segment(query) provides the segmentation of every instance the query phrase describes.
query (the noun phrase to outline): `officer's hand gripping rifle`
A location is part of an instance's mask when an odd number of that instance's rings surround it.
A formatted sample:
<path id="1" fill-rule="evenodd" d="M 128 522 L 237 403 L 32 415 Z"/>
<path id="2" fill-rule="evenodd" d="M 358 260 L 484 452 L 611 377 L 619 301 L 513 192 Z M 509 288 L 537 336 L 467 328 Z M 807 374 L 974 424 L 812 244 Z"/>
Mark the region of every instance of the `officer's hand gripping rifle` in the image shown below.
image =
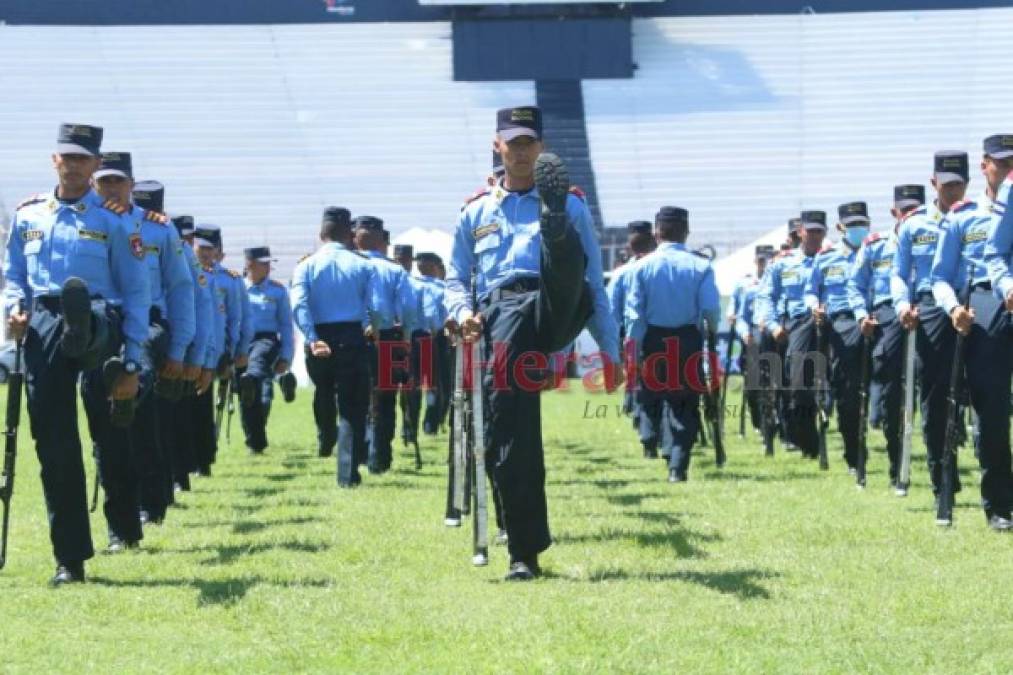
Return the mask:
<path id="1" fill-rule="evenodd" d="M 940 491 L 937 508 L 936 521 L 938 525 L 948 526 L 952 524 L 955 489 L 955 479 L 957 471 L 957 453 L 960 442 L 962 419 L 960 412 L 960 390 L 964 367 L 964 334 L 957 332 L 954 344 L 954 354 L 948 392 L 946 428 L 941 470 Z M 962 300 L 963 309 L 968 310 L 973 280 L 973 267 L 971 265 Z"/>
<path id="2" fill-rule="evenodd" d="M 829 470 L 829 465 L 826 442 L 826 435 L 829 424 L 829 419 L 826 407 L 827 390 L 826 369 L 827 364 L 826 353 L 826 332 L 822 323 L 816 322 L 817 351 L 821 358 L 817 359 L 814 365 L 814 384 L 818 431 L 818 454 L 820 470 Z"/>
<path id="3" fill-rule="evenodd" d="M 721 469 L 727 460 L 722 436 L 722 411 L 721 407 L 722 391 L 717 383 L 720 376 L 717 371 L 718 365 L 716 346 L 716 326 L 711 326 L 709 322 L 705 322 L 707 354 L 705 361 L 705 380 L 704 409 L 708 425 L 710 427 L 715 453 L 716 466 Z M 727 370 L 725 375 L 727 379 Z"/>
<path id="4" fill-rule="evenodd" d="M 14 370 L 9 374 L 5 429 L 5 442 L 2 472 L 0 476 L 0 501 L 3 507 L 2 526 L 0 533 L 0 570 L 4 567 L 6 562 L 9 525 L 10 505 L 13 489 L 17 449 L 17 437 L 20 419 L 22 388 L 24 378 L 22 366 L 23 338 L 16 340 Z M 18 303 L 18 313 L 24 313 L 23 303 Z"/>

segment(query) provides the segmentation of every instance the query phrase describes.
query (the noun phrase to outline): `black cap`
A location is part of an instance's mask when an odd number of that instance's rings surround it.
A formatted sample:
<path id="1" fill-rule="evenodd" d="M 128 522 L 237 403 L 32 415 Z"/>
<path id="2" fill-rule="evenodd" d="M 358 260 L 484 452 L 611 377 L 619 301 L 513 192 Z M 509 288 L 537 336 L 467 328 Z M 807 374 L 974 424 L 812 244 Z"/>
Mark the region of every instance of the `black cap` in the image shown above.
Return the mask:
<path id="1" fill-rule="evenodd" d="M 502 158 L 499 152 L 493 149 L 492 156 L 492 169 L 493 175 L 498 177 L 503 175 L 505 173 L 505 169 Z"/>
<path id="2" fill-rule="evenodd" d="M 59 126 L 56 154 L 73 154 L 99 156 L 101 144 L 103 136 L 103 128 L 95 126 L 63 123 Z"/>
<path id="3" fill-rule="evenodd" d="M 428 252 L 422 252 L 415 255 L 415 260 L 420 263 L 430 263 L 440 265 L 442 264 L 442 259 L 436 253 Z"/>
<path id="4" fill-rule="evenodd" d="M 688 225 L 688 210 L 679 207 L 663 206 L 655 216 L 655 223 L 658 225 L 666 224 L 683 225 Z"/>
<path id="5" fill-rule="evenodd" d="M 969 182 L 969 163 L 967 153 L 960 151 L 940 151 L 935 153 L 934 160 L 934 174 L 937 182 L 944 184 L 959 181 L 965 183 Z"/>
<path id="6" fill-rule="evenodd" d="M 926 199 L 924 186 L 912 184 L 896 185 L 894 191 L 894 206 L 898 209 L 905 210 L 911 207 L 924 204 Z"/>
<path id="7" fill-rule="evenodd" d="M 97 180 L 106 176 L 117 176 L 128 179 L 133 178 L 132 169 L 132 158 L 130 153 L 124 152 L 103 152 L 101 155 L 101 162 L 99 167 L 92 176 Z"/>
<path id="8" fill-rule="evenodd" d="M 384 229 L 382 230 L 381 230 L 383 238 L 384 243 L 386 244 L 390 244 L 390 240 L 391 236 L 390 232 Z"/>
<path id="9" fill-rule="evenodd" d="M 501 139 L 508 142 L 520 136 L 527 135 L 539 140 L 542 138 L 542 117 L 541 110 L 535 106 L 523 106 L 521 107 L 500 109 L 497 113 L 497 132 Z"/>
<path id="10" fill-rule="evenodd" d="M 788 234 L 798 233 L 796 232 L 802 228 L 802 220 L 796 217 L 788 220 L 787 227 Z"/>
<path id="11" fill-rule="evenodd" d="M 984 140 L 983 144 L 984 154 L 994 159 L 1007 159 L 1013 157 L 1013 134 L 1000 134 L 990 136 Z"/>
<path id="12" fill-rule="evenodd" d="M 269 247 L 264 246 L 262 247 L 253 247 L 244 249 L 244 255 L 247 261 L 268 262 L 273 262 Z"/>
<path id="13" fill-rule="evenodd" d="M 400 245 L 395 245 L 393 250 L 395 258 L 408 257 L 412 257 L 414 250 L 412 245 L 398 244 Z"/>
<path id="14" fill-rule="evenodd" d="M 148 180 L 136 183 L 132 193 L 133 201 L 138 207 L 160 213 L 164 211 L 164 195 L 165 191 L 164 187 L 159 181 Z"/>
<path id="15" fill-rule="evenodd" d="M 378 233 L 383 231 L 383 221 L 377 217 L 366 215 L 361 216 L 356 216 L 352 221 L 353 229 L 362 229 Z"/>
<path id="16" fill-rule="evenodd" d="M 846 226 L 858 223 L 869 223 L 868 208 L 866 202 L 852 202 L 843 204 L 838 207 L 839 222 Z"/>
<path id="17" fill-rule="evenodd" d="M 826 213 L 823 211 L 804 211 L 799 214 L 803 229 L 826 230 Z"/>
<path id="18" fill-rule="evenodd" d="M 195 228 L 195 239 L 198 246 L 218 248 L 222 249 L 222 240 L 220 227 L 212 224 L 201 224 Z"/>
<path id="19" fill-rule="evenodd" d="M 347 208 L 332 206 L 326 208 L 323 213 L 322 220 L 323 223 L 332 223 L 349 228 L 351 224 L 351 213 Z"/>
<path id="20" fill-rule="evenodd" d="M 178 233 L 181 237 L 191 235 L 195 233 L 194 216 L 186 215 L 180 215 L 172 218 L 172 221 L 176 228 Z"/>
<path id="21" fill-rule="evenodd" d="M 758 259 L 765 259 L 769 258 L 773 256 L 775 252 L 775 247 L 772 245 L 757 245 L 755 248 L 755 257 Z"/>
<path id="22" fill-rule="evenodd" d="M 631 221 L 627 227 L 630 234 L 651 234 L 653 226 L 649 221 L 641 220 L 636 221 Z"/>

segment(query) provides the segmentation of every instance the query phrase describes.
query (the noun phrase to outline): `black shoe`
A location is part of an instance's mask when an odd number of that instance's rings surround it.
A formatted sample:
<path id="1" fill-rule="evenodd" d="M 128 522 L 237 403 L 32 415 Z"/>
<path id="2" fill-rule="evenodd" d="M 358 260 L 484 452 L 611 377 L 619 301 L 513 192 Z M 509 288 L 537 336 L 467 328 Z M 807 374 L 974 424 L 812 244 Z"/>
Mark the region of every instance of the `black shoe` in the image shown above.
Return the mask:
<path id="1" fill-rule="evenodd" d="M 290 372 L 287 372 L 278 378 L 278 383 L 283 395 L 283 398 L 286 403 L 290 403 L 294 401 L 296 397 L 297 380 L 294 374 Z"/>
<path id="2" fill-rule="evenodd" d="M 244 373 L 239 379 L 240 401 L 242 406 L 246 408 L 253 406 L 257 393 L 257 380 L 249 375 L 248 373 Z"/>
<path id="3" fill-rule="evenodd" d="M 508 544 L 509 538 L 506 529 L 499 529 L 495 538 L 495 543 L 502 546 Z"/>
<path id="4" fill-rule="evenodd" d="M 643 448 L 643 452 L 644 458 L 649 459 L 655 459 L 659 456 L 655 444 L 646 442 L 642 442 Z"/>
<path id="5" fill-rule="evenodd" d="M 323 458 L 331 457 L 333 454 L 333 448 L 326 448 L 318 447 L 318 457 Z"/>
<path id="6" fill-rule="evenodd" d="M 1013 520 L 1010 519 L 1009 514 L 1000 515 L 996 514 L 991 514 L 987 520 L 987 524 L 990 529 L 1000 532 L 1005 532 L 1013 530 Z"/>
<path id="7" fill-rule="evenodd" d="M 509 570 L 505 578 L 506 581 L 531 581 L 541 572 L 535 561 L 533 568 L 531 561 L 518 560 L 511 562 Z"/>
<path id="8" fill-rule="evenodd" d="M 212 475 L 211 472 L 210 465 L 198 467 L 196 474 L 203 477 L 209 477 Z"/>
<path id="9" fill-rule="evenodd" d="M 682 474 L 676 469 L 669 469 L 668 482 L 673 483 L 681 483 L 686 482 L 687 478 L 684 474 Z"/>
<path id="10" fill-rule="evenodd" d="M 92 322 L 90 293 L 84 281 L 76 277 L 70 277 L 64 282 L 61 292 L 61 305 L 64 322 L 64 327 L 61 339 L 61 347 L 64 354 L 70 358 L 79 358 L 86 352 L 91 342 L 92 334 Z"/>
<path id="11" fill-rule="evenodd" d="M 540 222 L 541 234 L 546 241 L 558 241 L 564 235 L 567 224 L 566 213 L 566 203 L 570 186 L 568 172 L 563 162 L 557 155 L 550 153 L 543 153 L 536 159 L 535 170 L 535 181 L 542 203 Z"/>
<path id="12" fill-rule="evenodd" d="M 50 585 L 56 587 L 70 583 L 81 583 L 85 582 L 84 562 L 73 563 L 59 564 L 54 575 L 50 581 Z"/>
<path id="13" fill-rule="evenodd" d="M 105 551 L 108 554 L 115 554 L 130 549 L 135 549 L 139 548 L 139 541 L 126 541 L 117 536 L 112 535 Z"/>

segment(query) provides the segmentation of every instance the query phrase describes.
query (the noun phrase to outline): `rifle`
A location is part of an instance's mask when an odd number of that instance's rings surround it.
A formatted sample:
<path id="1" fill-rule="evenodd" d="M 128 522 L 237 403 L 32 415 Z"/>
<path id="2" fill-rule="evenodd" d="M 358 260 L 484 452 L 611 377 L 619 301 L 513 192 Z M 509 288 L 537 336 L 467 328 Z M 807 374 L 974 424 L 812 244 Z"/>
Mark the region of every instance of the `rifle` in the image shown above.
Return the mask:
<path id="1" fill-rule="evenodd" d="M 717 359 L 715 327 L 710 326 L 708 321 L 704 327 L 707 331 L 706 343 L 708 355 L 705 360 L 706 368 L 706 390 L 704 396 L 704 406 L 707 422 L 710 427 L 712 439 L 715 450 L 716 466 L 721 469 L 727 460 L 722 435 L 722 426 L 721 391 L 714 384 L 719 375 L 715 367 Z M 727 382 L 727 371 L 725 377 Z"/>
<path id="2" fill-rule="evenodd" d="M 726 408 L 726 398 L 728 386 L 730 378 L 729 376 L 732 362 L 732 353 L 736 338 L 735 321 L 730 323 L 729 331 L 729 335 L 726 348 L 725 360 L 723 369 L 724 373 L 724 377 L 721 385 L 720 402 L 720 410 L 723 412 Z M 723 431 L 723 413 L 721 416 Z"/>
<path id="3" fill-rule="evenodd" d="M 955 490 L 955 476 L 957 468 L 957 456 L 961 433 L 960 388 L 964 365 L 964 348 L 965 336 L 957 331 L 954 346 L 954 354 L 948 393 L 948 403 L 945 438 L 942 460 L 942 472 L 936 518 L 937 525 L 947 526 L 952 525 Z M 973 264 L 970 268 L 962 302 L 965 311 L 969 308 L 971 289 L 973 281 Z"/>
<path id="4" fill-rule="evenodd" d="M 826 368 L 825 331 L 822 323 L 816 323 L 817 352 L 823 357 L 814 365 L 815 387 L 817 410 L 818 434 L 818 453 L 820 470 L 829 470 L 829 464 L 826 443 L 826 434 L 829 423 L 827 411 L 824 403 L 826 396 Z"/>
<path id="5" fill-rule="evenodd" d="M 743 373 L 742 377 L 741 400 L 739 412 L 739 436 L 744 439 L 746 435 L 746 408 L 748 404 L 747 394 L 746 390 L 745 373 Z"/>
<path id="6" fill-rule="evenodd" d="M 910 482 L 911 459 L 914 428 L 914 404 L 916 347 L 917 329 L 912 329 L 907 335 L 905 342 L 904 397 L 903 412 L 903 428 L 901 457 L 896 494 L 900 496 L 906 496 Z"/>
<path id="7" fill-rule="evenodd" d="M 97 458 L 95 464 L 96 468 L 93 491 L 89 511 L 90 513 L 94 513 L 97 509 L 99 496 L 100 482 L 99 468 Z"/>
<path id="8" fill-rule="evenodd" d="M 758 345 L 755 353 L 758 360 L 755 368 L 765 368 L 766 374 L 761 402 L 762 407 L 761 414 L 761 433 L 766 456 L 774 456 L 774 438 L 779 427 L 777 401 L 777 391 L 783 376 L 783 372 L 775 372 L 772 364 L 767 361 L 759 361 L 759 352 L 760 346 Z M 776 346 L 771 337 L 770 344 Z M 768 339 L 764 338 L 764 345 Z"/>
<path id="9" fill-rule="evenodd" d="M 470 416 L 469 403 L 464 391 L 465 367 L 464 352 L 465 348 L 463 340 L 458 339 L 455 348 L 455 385 L 452 402 L 453 410 L 452 436 L 453 442 L 451 480 L 453 487 L 453 509 L 462 514 L 465 510 L 465 483 L 467 471 L 467 464 L 468 424 Z"/>
<path id="10" fill-rule="evenodd" d="M 470 418 L 472 449 L 471 453 L 474 470 L 474 478 L 472 482 L 472 492 L 474 496 L 473 537 L 473 566 L 483 566 L 488 564 L 488 487 L 485 464 L 484 403 L 482 360 L 485 353 L 485 344 L 484 333 L 480 333 L 479 338 L 475 343 L 475 348 L 471 353 L 470 371 L 471 375 L 470 404 Z M 477 270 L 472 268 L 471 290 L 473 311 L 477 311 L 478 306 L 477 289 Z"/>
<path id="11" fill-rule="evenodd" d="M 238 389 L 238 374 L 234 373 L 232 378 L 230 378 L 230 389 L 226 392 L 227 400 L 226 442 L 227 446 L 231 446 L 231 423 L 235 407 L 235 399 Z M 257 391 L 257 397 L 261 393 Z"/>
<path id="12" fill-rule="evenodd" d="M 866 482 L 868 452 L 867 443 L 867 428 L 870 368 L 872 345 L 872 336 L 862 336 L 860 375 L 858 443 L 858 453 L 856 471 L 856 484 L 859 489 L 864 489 Z"/>
<path id="13" fill-rule="evenodd" d="M 215 415 L 215 439 L 217 444 L 220 437 L 225 410 L 230 396 L 231 382 L 231 377 L 223 381 L 219 380 L 218 393 Z"/>
<path id="14" fill-rule="evenodd" d="M 23 338 L 16 341 L 14 369 L 9 376 L 5 428 L 5 444 L 2 473 L 0 473 L 0 500 L 3 504 L 2 531 L 0 535 L 0 570 L 5 566 L 7 554 L 7 546 L 9 527 L 10 505 L 13 489 L 17 451 L 17 436 L 20 419 L 22 388 L 24 377 L 22 369 Z M 23 313 L 23 303 L 18 302 L 18 314 Z"/>

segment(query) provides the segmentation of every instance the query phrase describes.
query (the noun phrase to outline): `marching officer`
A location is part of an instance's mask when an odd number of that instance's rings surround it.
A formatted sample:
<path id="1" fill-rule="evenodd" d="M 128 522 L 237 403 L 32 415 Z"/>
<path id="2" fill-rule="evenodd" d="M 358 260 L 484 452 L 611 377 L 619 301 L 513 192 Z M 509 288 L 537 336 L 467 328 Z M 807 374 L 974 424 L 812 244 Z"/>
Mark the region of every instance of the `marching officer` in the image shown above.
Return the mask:
<path id="1" fill-rule="evenodd" d="M 740 371 L 744 374 L 752 367 L 749 361 L 750 352 L 754 352 L 753 345 L 759 346 L 762 341 L 762 331 L 754 325 L 756 297 L 768 264 L 775 252 L 774 247 L 770 245 L 759 245 L 754 248 L 756 270 L 755 274 L 748 274 L 737 283 L 732 295 L 732 306 L 727 318 L 730 324 L 741 337 L 744 347 L 740 362 Z M 746 387 L 744 399 L 749 410 L 750 421 L 754 429 L 760 428 L 761 416 L 759 393 L 755 388 Z"/>
<path id="2" fill-rule="evenodd" d="M 1010 355 L 1009 314 L 993 288 L 985 263 L 985 247 L 991 230 L 995 229 L 1008 206 L 999 199 L 999 191 L 1004 178 L 1013 170 L 1013 134 L 988 136 L 984 141 L 984 152 L 981 167 L 986 180 L 985 189 L 976 201 L 968 200 L 955 203 L 942 222 L 939 243 L 934 255 L 931 271 L 932 291 L 938 305 L 950 317 L 954 330 L 964 335 L 964 362 L 969 398 L 978 419 L 976 445 L 981 472 L 981 498 L 988 526 L 995 531 L 1010 531 L 1013 502 L 1013 472 L 1011 468 L 1009 421 L 1010 397 Z M 958 289 L 969 294 L 969 309 L 965 309 L 957 297 Z"/>
<path id="3" fill-rule="evenodd" d="M 818 437 L 816 425 L 816 399 L 812 381 L 806 371 L 806 366 L 817 347 L 812 313 L 804 298 L 804 291 L 813 270 L 816 255 L 821 248 L 826 231 L 826 214 L 822 211 L 804 211 L 801 215 L 797 231 L 801 243 L 799 249 L 792 249 L 773 260 L 766 271 L 757 299 L 761 309 L 759 313 L 772 340 L 777 344 L 786 345 L 787 369 L 790 375 L 790 391 L 786 392 L 785 429 L 787 441 L 798 447 L 806 458 L 818 457 Z"/>
<path id="4" fill-rule="evenodd" d="M 708 333 L 716 334 L 720 313 L 720 298 L 710 261 L 689 251 L 684 245 L 689 233 L 688 214 L 685 209 L 667 206 L 658 211 L 655 221 L 658 249 L 633 268 L 625 310 L 630 329 L 630 337 L 639 348 L 639 359 L 643 366 L 638 393 L 642 424 L 648 427 L 640 435 L 662 445 L 662 455 L 669 457 L 669 483 L 681 483 L 687 480 L 692 448 L 699 431 L 698 407 L 704 384 L 699 356 L 703 353 L 704 341 L 701 324 Z M 662 364 L 670 375 L 672 367 L 676 368 L 676 382 L 668 381 L 656 366 Z"/>
<path id="5" fill-rule="evenodd" d="M 126 207 L 100 198 L 88 183 L 99 164 L 102 128 L 78 124 L 62 124 L 52 159 L 59 181 L 54 191 L 34 196 L 18 206 L 12 223 L 4 262 L 5 298 L 9 334 L 16 339 L 23 339 L 30 424 L 39 460 L 53 551 L 58 565 L 52 584 L 85 581 L 85 562 L 94 555 L 89 523 L 85 478 L 77 420 L 76 385 L 79 374 L 107 363 L 123 349 L 124 359 L 112 370 L 108 390 L 116 406 L 133 400 L 137 393 L 142 346 L 147 338 L 150 297 L 141 236 L 137 223 L 125 217 Z"/>
<path id="6" fill-rule="evenodd" d="M 498 113 L 495 146 L 503 159 L 505 174 L 502 180 L 466 205 L 460 214 L 447 278 L 446 299 L 448 315 L 461 327 L 464 340 L 473 341 L 483 333 L 487 349 L 482 359 L 490 363 L 494 344 L 507 369 L 507 387 L 491 387 L 493 372 L 484 373 L 487 394 L 486 437 L 487 464 L 501 499 L 511 561 L 507 580 L 528 580 L 540 573 L 538 555 L 551 545 L 545 491 L 544 451 L 541 440 L 539 390 L 518 383 L 514 367 L 519 354 L 541 353 L 544 357 L 569 345 L 587 322 L 594 338 L 602 348 L 606 388 L 610 391 L 622 380 L 617 339 L 618 333 L 604 290 L 599 246 L 595 239 L 590 214 L 583 200 L 569 192 L 569 178 L 561 161 L 553 155 L 542 155 L 542 115 L 537 106 L 501 109 Z M 472 272 L 476 274 L 478 307 L 472 306 Z"/>
<path id="7" fill-rule="evenodd" d="M 363 327 L 376 322 L 373 309 L 379 295 L 374 266 L 364 257 L 351 250 L 352 230 L 350 213 L 345 208 L 329 207 L 324 211 L 320 232 L 321 248 L 297 265 L 292 279 L 292 304 L 295 321 L 304 337 L 308 373 L 315 386 L 313 408 L 318 434 L 318 453 L 328 457 L 338 443 L 337 481 L 340 487 L 349 488 L 362 483 L 358 466 L 366 462 L 365 426 L 369 399 L 369 353 Z M 336 417 L 340 418 L 340 434 L 335 422 Z"/>
<path id="8" fill-rule="evenodd" d="M 401 389 L 402 441 L 405 446 L 417 444 L 419 422 L 421 414 L 421 394 L 423 371 L 423 344 L 432 338 L 429 329 L 435 319 L 435 309 L 429 297 L 429 292 L 423 280 L 412 274 L 414 259 L 414 249 L 412 245 L 394 245 L 394 259 L 404 270 L 408 279 L 414 304 L 414 320 L 411 333 L 405 337 L 410 343 L 410 347 L 408 380 Z"/>
<path id="9" fill-rule="evenodd" d="M 926 200 L 924 186 L 907 184 L 895 186 L 892 213 L 896 223 L 890 233 L 873 233 L 867 237 L 855 260 L 852 275 L 856 289 L 866 304 L 869 314 L 860 324 L 863 334 L 872 336 L 874 345 L 871 364 L 869 418 L 870 426 L 882 428 L 887 446 L 890 484 L 899 497 L 907 494 L 907 486 L 898 484 L 903 429 L 901 408 L 903 396 L 901 382 L 903 371 L 904 332 L 897 318 L 890 289 L 890 283 L 896 250 L 896 231 L 908 213 L 922 206 Z"/>
<path id="10" fill-rule="evenodd" d="M 626 299 L 635 263 L 657 248 L 657 243 L 653 235 L 653 225 L 648 221 L 631 221 L 627 227 L 628 231 L 627 246 L 630 250 L 631 258 L 612 272 L 611 278 L 606 288 L 606 292 L 615 322 L 618 327 L 620 345 L 625 347 L 627 335 L 624 316 Z M 638 416 L 639 412 L 636 402 L 636 382 L 627 381 L 624 393 L 623 412 L 631 417 L 635 431 L 640 431 L 642 427 Z M 643 448 L 645 458 L 657 458 L 656 441 L 641 436 L 640 440 Z M 625 355 L 628 359 L 637 355 Z"/>
<path id="11" fill-rule="evenodd" d="M 900 322 L 906 331 L 917 330 L 916 345 L 920 378 L 920 405 L 923 417 L 923 433 L 928 455 L 928 466 L 934 494 L 938 495 L 942 474 L 942 455 L 945 443 L 947 400 L 950 372 L 942 365 L 952 362 L 955 333 L 946 312 L 937 302 L 932 291 L 931 269 L 940 238 L 942 221 L 952 206 L 964 198 L 969 178 L 968 155 L 962 152 L 942 151 L 935 154 L 932 184 L 938 194 L 934 203 L 910 210 L 898 229 L 894 267 L 891 279 L 891 294 Z M 955 492 L 960 490 L 959 474 L 952 463 Z"/>
<path id="12" fill-rule="evenodd" d="M 209 365 L 209 353 L 213 353 L 214 347 L 216 311 L 207 275 L 202 268 L 193 250 L 195 229 L 193 216 L 179 215 L 171 219 L 183 245 L 183 252 L 193 285 L 196 325 L 194 338 L 185 353 L 183 379 L 186 384 L 183 397 L 176 401 L 170 401 L 163 411 L 163 436 L 171 469 L 172 488 L 183 491 L 190 491 L 189 474 L 197 469 L 195 449 L 194 420 L 194 397 L 211 383 L 213 371 Z M 215 363 L 212 355 L 210 363 Z"/>
<path id="13" fill-rule="evenodd" d="M 853 280 L 852 271 L 857 253 L 869 232 L 870 220 L 865 202 L 851 202 L 839 206 L 838 230 L 844 235 L 837 244 L 826 247 L 816 256 L 812 271 L 806 286 L 806 304 L 812 311 L 816 323 L 829 328 L 829 337 L 832 396 L 837 403 L 838 426 L 844 442 L 844 457 L 850 472 L 854 474 L 858 467 L 859 457 L 860 390 L 862 385 L 861 361 L 862 331 L 859 326 L 868 315 L 865 303 Z M 865 331 L 871 335 L 871 327 Z"/>
<path id="14" fill-rule="evenodd" d="M 246 260 L 246 290 L 250 305 L 253 337 L 249 350 L 249 360 L 245 371 L 240 377 L 241 419 L 247 446 L 253 454 L 261 454 L 268 444 L 266 435 L 267 409 L 273 397 L 273 380 L 275 375 L 282 375 L 288 372 L 293 358 L 293 330 L 292 315 L 287 288 L 282 283 L 270 278 L 272 258 L 269 247 L 255 247 L 243 250 Z"/>
<path id="15" fill-rule="evenodd" d="M 451 385 L 450 378 L 449 345 L 443 330 L 447 317 L 445 306 L 445 281 L 438 276 L 443 261 L 437 254 L 429 252 L 420 252 L 415 258 L 419 273 L 419 277 L 425 285 L 426 293 L 426 301 L 424 315 L 431 338 L 431 357 L 428 369 L 431 377 L 426 396 L 426 409 L 423 421 L 423 432 L 431 436 L 436 434 L 443 421 L 443 414 L 447 408 L 445 400 L 449 398 Z"/>
<path id="16" fill-rule="evenodd" d="M 385 254 L 387 247 L 382 220 L 372 216 L 358 216 L 353 220 L 356 247 L 372 264 L 376 273 L 378 294 L 375 314 L 377 325 L 370 327 L 375 333 L 371 360 L 371 391 L 367 433 L 368 453 L 368 468 L 371 473 L 382 473 L 390 469 L 393 457 L 392 443 L 396 420 L 396 385 L 407 383 L 408 373 L 401 365 L 408 360 L 408 351 L 401 343 L 411 334 L 416 321 L 416 298 L 407 274 L 400 264 L 387 258 Z"/>

